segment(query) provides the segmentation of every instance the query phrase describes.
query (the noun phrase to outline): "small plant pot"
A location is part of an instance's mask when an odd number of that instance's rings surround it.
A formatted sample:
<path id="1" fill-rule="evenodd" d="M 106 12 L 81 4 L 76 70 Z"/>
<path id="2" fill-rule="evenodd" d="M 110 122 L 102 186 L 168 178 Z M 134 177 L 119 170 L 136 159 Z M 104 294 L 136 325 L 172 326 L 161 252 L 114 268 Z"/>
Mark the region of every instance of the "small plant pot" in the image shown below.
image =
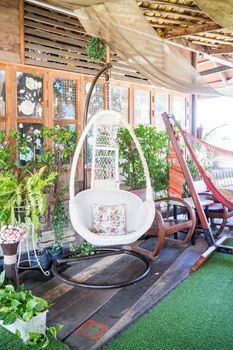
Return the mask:
<path id="1" fill-rule="evenodd" d="M 47 269 L 50 265 L 51 264 L 50 257 L 47 251 L 43 251 L 43 253 L 37 253 L 37 259 L 36 258 L 34 254 L 33 253 L 31 254 L 30 259 L 31 267 L 34 268 L 39 267 L 38 264 L 37 260 L 38 259 L 39 262 L 41 267 L 44 269 Z"/>
<path id="2" fill-rule="evenodd" d="M 64 250 L 63 247 L 59 247 L 59 248 L 52 250 L 53 249 L 48 249 L 48 253 L 50 257 L 50 259 L 52 263 L 56 260 L 62 255 L 64 254 Z"/>
<path id="3" fill-rule="evenodd" d="M 2 272 L 4 268 L 4 258 L 2 257 L 0 257 L 0 272 Z"/>
<path id="4" fill-rule="evenodd" d="M 13 324 L 9 325 L 4 325 L 2 320 L 1 322 L 0 320 L 0 325 L 5 328 L 11 332 L 15 334 L 18 329 L 21 335 L 21 339 L 25 342 L 29 339 L 28 332 L 45 334 L 46 330 L 46 319 L 47 311 L 44 311 L 31 319 L 29 322 L 21 321 L 23 320 L 17 319 Z"/>
<path id="5" fill-rule="evenodd" d="M 10 280 L 13 284 L 16 289 L 19 287 L 18 267 L 17 266 L 17 251 L 19 243 L 18 241 L 17 243 L 13 243 L 1 244 L 2 252 L 3 250 L 4 260 L 4 264 L 5 276 L 6 280 Z"/>

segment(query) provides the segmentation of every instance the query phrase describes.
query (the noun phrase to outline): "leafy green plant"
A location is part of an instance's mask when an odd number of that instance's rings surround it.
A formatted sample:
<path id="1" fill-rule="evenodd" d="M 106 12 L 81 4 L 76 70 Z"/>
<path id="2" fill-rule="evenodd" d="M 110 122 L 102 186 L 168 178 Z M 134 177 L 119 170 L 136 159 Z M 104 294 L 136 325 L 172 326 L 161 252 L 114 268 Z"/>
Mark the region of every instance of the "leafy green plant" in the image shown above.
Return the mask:
<path id="1" fill-rule="evenodd" d="M 5 275 L 4 270 L 0 275 L 0 319 L 4 325 L 9 325 L 14 323 L 18 319 L 23 321 L 28 322 L 35 316 L 49 309 L 49 305 L 46 300 L 39 297 L 34 296 L 31 291 L 25 289 L 24 285 L 21 285 L 18 290 L 15 290 L 14 286 L 10 284 L 4 284 L 5 280 Z"/>
<path id="2" fill-rule="evenodd" d="M 15 161 L 13 156 L 14 148 L 16 148 L 12 145 L 9 145 L 4 132 L 0 131 L 0 169 L 1 173 L 7 171 L 11 170 L 14 165 L 15 165 Z"/>
<path id="3" fill-rule="evenodd" d="M 164 131 L 158 131 L 154 127 L 140 125 L 133 130 L 134 131 L 139 141 L 145 156 L 148 166 L 151 178 L 152 186 L 155 191 L 163 191 L 167 190 L 168 184 L 169 163 L 168 159 L 169 147 L 169 141 L 167 133 Z M 120 129 L 118 135 L 119 144 L 120 164 L 121 175 L 124 177 L 124 183 L 134 189 L 144 188 L 146 184 L 144 173 L 139 155 L 135 145 L 127 129 Z"/>
<path id="4" fill-rule="evenodd" d="M 64 242 L 64 231 L 63 229 L 64 225 L 68 223 L 68 219 L 66 214 L 65 211 L 63 198 L 61 190 L 60 192 L 55 193 L 55 203 L 52 215 L 52 221 L 56 239 L 55 244 L 52 249 L 55 249 L 63 246 Z"/>
<path id="5" fill-rule="evenodd" d="M 106 45 L 105 41 L 101 38 L 100 38 L 93 37 L 89 39 L 86 46 L 85 51 L 88 57 L 89 58 L 95 60 L 101 60 L 104 56 L 106 52 Z"/>
<path id="6" fill-rule="evenodd" d="M 71 252 L 76 255 L 80 255 L 81 254 L 85 256 L 89 256 L 91 255 L 98 254 L 98 250 L 97 248 L 86 241 L 83 241 L 79 247 L 77 249 L 76 247 L 71 249 Z"/>
<path id="7" fill-rule="evenodd" d="M 43 167 L 43 179 L 54 177 L 51 181 L 51 185 L 45 186 L 43 192 L 45 196 L 37 197 L 37 203 L 33 202 L 31 213 L 36 227 L 39 227 L 39 217 L 44 211 L 45 198 L 48 204 L 47 208 L 46 216 L 48 228 L 53 222 L 56 238 L 56 244 L 61 245 L 63 232 L 63 227 L 67 220 L 64 209 L 63 200 L 63 196 L 66 188 L 62 179 L 68 170 L 68 165 L 76 146 L 76 131 L 67 126 L 61 127 L 57 125 L 51 128 L 44 126 L 40 129 L 30 129 L 30 133 L 26 135 L 22 132 L 23 128 L 23 124 L 19 123 L 19 130 L 11 129 L 8 140 L 3 133 L 0 133 L 0 168 L 2 176 L 0 180 L 1 189 L 5 189 L 0 193 L 0 209 L 5 206 L 5 210 L 0 212 L 0 224 L 11 221 L 14 216 L 14 209 L 15 205 L 20 206 L 22 189 L 26 189 L 29 194 L 30 200 L 32 200 L 30 193 L 34 193 L 34 186 L 39 187 L 37 175 Z M 27 214 L 27 220 L 29 225 L 30 215 Z M 38 188 L 35 188 L 35 195 Z M 56 173 L 57 176 L 50 175 Z"/>
<path id="8" fill-rule="evenodd" d="M 0 275 L 0 319 L 5 326 L 10 325 L 15 323 L 17 319 L 21 320 L 25 322 L 29 322 L 32 318 L 46 311 L 48 311 L 50 306 L 46 300 L 42 298 L 33 295 L 31 291 L 25 289 L 24 285 L 21 285 L 19 289 L 15 290 L 14 286 L 10 284 L 4 284 L 5 280 L 5 276 L 4 271 Z M 40 346 L 40 348 L 44 348 L 49 345 L 49 341 L 47 336 L 40 333 L 28 332 L 29 338 L 27 345 Z M 52 326 L 46 329 L 56 338 L 57 332 L 61 330 L 62 326 L 58 326 L 56 327 Z M 20 331 L 16 329 L 16 336 L 20 338 L 21 336 Z"/>
<path id="9" fill-rule="evenodd" d="M 40 224 L 39 217 L 45 213 L 46 207 L 46 198 L 45 189 L 53 184 L 53 182 L 57 175 L 57 172 L 51 172 L 46 178 L 44 174 L 46 167 L 42 167 L 39 171 L 33 174 L 29 174 L 21 178 L 11 174 L 0 174 L 0 186 L 1 190 L 0 195 L 0 226 L 7 224 L 14 224 L 15 218 L 20 225 L 21 221 L 21 208 L 25 208 L 25 215 L 24 220 L 26 224 L 26 230 L 29 231 L 32 223 L 36 234 Z"/>

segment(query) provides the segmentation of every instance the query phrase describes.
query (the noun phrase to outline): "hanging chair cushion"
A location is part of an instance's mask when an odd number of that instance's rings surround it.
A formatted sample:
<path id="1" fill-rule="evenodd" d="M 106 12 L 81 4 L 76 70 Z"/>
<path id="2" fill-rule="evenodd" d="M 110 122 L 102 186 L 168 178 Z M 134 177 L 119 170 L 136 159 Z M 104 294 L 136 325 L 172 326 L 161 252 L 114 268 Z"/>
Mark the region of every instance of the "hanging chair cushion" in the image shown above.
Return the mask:
<path id="1" fill-rule="evenodd" d="M 126 205 L 124 204 L 112 205 L 108 205 L 92 204 L 92 216 L 93 232 L 97 234 L 105 236 L 109 235 L 111 236 L 120 235 L 124 235 L 127 233 L 126 216 Z"/>

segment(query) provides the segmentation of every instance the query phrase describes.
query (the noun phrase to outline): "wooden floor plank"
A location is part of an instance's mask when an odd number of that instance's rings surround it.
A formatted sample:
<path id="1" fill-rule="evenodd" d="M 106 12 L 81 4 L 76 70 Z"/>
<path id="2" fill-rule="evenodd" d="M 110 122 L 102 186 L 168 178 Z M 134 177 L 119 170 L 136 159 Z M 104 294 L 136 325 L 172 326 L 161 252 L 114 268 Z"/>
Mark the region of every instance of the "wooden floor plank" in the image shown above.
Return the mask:
<path id="1" fill-rule="evenodd" d="M 150 274 L 142 281 L 133 285 L 123 288 L 106 303 L 104 304 L 96 314 L 92 316 L 92 320 L 93 320 L 99 324 L 102 324 L 106 326 L 105 328 L 110 328 L 121 318 L 125 311 L 129 309 L 145 292 L 166 270 L 177 258 L 181 254 L 183 250 L 182 248 L 175 246 L 170 241 L 164 248 L 156 262 L 153 262 Z M 90 348 L 95 344 L 96 340 L 86 336 L 83 336 L 79 329 L 76 329 L 64 342 L 72 348 L 73 350 L 78 342 L 80 350 L 86 350 Z"/>
<path id="2" fill-rule="evenodd" d="M 160 300 L 172 290 L 183 280 L 187 277 L 190 272 L 192 264 L 197 258 L 200 254 L 200 250 L 205 251 L 206 245 L 202 241 L 200 245 L 191 246 L 186 249 L 167 270 L 136 302 L 108 332 L 96 343 L 89 349 L 95 350 L 102 346 L 113 337 L 122 330 L 153 306 L 157 304 Z"/>
<path id="3" fill-rule="evenodd" d="M 48 324 L 65 324 L 59 335 L 59 339 L 64 339 L 76 329 L 85 321 L 98 311 L 100 307 L 104 304 L 117 293 L 118 293 L 119 289 L 96 290 L 77 287 L 67 293 L 58 299 L 54 308 L 51 309 L 48 316 Z M 114 280 L 119 274 L 119 264 L 122 265 L 122 260 L 128 261 L 131 259 L 131 265 L 126 265 L 122 272 L 129 277 L 135 275 L 138 271 L 137 263 L 128 256 L 124 256 L 119 259 L 119 261 L 115 260 L 111 267 L 109 267 L 107 272 L 105 268 L 101 273 L 97 274 L 102 277 L 102 282 L 109 282 L 109 279 Z M 95 273 L 88 281 L 98 277 Z"/>

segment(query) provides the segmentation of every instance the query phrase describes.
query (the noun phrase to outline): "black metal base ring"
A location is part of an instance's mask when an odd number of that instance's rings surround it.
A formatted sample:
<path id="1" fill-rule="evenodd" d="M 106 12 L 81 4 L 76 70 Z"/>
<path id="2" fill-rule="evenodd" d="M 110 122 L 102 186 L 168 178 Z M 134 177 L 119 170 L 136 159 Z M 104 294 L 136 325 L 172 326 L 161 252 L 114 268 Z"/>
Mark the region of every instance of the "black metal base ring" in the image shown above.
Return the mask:
<path id="1" fill-rule="evenodd" d="M 52 271 L 55 277 L 56 277 L 63 282 L 69 284 L 73 286 L 94 289 L 109 289 L 120 288 L 128 286 L 134 283 L 138 282 L 147 276 L 150 270 L 150 264 L 147 258 L 143 255 L 139 253 L 124 249 L 114 248 L 99 248 L 99 255 L 84 256 L 76 258 L 64 258 L 58 259 L 53 263 L 52 267 Z M 145 267 L 142 273 L 130 280 L 117 283 L 113 284 L 105 284 L 101 285 L 84 282 L 73 281 L 62 275 L 57 271 L 57 267 L 58 267 L 65 263 L 73 264 L 77 263 L 82 260 L 88 260 L 93 259 L 110 256 L 118 255 L 120 254 L 125 254 L 133 256 L 140 260 L 144 263 Z"/>

